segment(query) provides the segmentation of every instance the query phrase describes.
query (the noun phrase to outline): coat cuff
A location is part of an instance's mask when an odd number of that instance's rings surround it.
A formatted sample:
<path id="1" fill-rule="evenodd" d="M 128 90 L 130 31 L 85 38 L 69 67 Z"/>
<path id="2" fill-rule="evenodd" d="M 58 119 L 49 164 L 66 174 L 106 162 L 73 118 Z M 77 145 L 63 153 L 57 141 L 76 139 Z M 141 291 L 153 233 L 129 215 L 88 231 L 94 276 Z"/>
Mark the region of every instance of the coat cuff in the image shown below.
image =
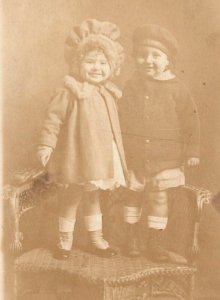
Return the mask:
<path id="1" fill-rule="evenodd" d="M 41 138 L 39 141 L 39 145 L 42 145 L 47 146 L 53 148 L 53 151 L 56 147 L 57 140 L 53 139 L 55 138 L 45 137 L 47 138 Z"/>

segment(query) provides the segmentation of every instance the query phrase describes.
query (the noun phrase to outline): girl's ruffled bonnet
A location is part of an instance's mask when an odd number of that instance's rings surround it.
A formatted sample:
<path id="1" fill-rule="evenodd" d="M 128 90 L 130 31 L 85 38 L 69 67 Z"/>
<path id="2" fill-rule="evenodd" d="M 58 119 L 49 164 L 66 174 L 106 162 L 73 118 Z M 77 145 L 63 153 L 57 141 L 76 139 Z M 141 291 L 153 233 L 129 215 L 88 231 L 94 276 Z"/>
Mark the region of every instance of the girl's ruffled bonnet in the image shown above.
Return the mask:
<path id="1" fill-rule="evenodd" d="M 74 73 L 74 64 L 77 70 L 77 64 L 84 55 L 88 52 L 98 48 L 102 50 L 106 56 L 108 60 L 114 74 L 119 74 L 121 64 L 124 58 L 124 53 L 123 48 L 119 42 L 117 41 L 120 36 L 120 32 L 119 28 L 115 24 L 108 22 L 103 22 L 93 19 L 83 21 L 79 26 L 74 26 L 71 31 L 66 41 L 65 46 L 65 58 L 67 62 L 72 68 Z"/>

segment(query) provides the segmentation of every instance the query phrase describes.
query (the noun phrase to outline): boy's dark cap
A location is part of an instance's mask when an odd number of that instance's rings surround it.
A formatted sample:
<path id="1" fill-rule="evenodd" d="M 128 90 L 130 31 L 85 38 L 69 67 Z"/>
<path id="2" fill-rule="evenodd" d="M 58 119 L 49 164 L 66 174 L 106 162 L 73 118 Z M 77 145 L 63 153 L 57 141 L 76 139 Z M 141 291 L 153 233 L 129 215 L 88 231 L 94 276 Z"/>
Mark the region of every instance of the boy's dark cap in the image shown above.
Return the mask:
<path id="1" fill-rule="evenodd" d="M 169 30 L 159 25 L 153 24 L 147 24 L 136 28 L 136 29 L 133 34 L 133 44 L 134 54 L 137 47 L 142 46 L 148 46 L 155 47 L 161 50 L 167 54 L 169 56 L 174 57 L 177 55 L 178 49 L 178 43 L 176 39 Z"/>

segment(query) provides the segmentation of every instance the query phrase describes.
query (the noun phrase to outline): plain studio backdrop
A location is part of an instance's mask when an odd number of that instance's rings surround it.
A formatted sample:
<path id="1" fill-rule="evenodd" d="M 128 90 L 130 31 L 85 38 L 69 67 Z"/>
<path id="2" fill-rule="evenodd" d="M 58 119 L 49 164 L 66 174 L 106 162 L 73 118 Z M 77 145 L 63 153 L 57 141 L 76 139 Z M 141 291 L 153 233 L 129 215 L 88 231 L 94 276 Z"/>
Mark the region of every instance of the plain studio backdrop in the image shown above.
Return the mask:
<path id="1" fill-rule="evenodd" d="M 64 59 L 64 42 L 72 26 L 77 25 L 85 19 L 92 18 L 111 21 L 117 24 L 121 30 L 121 42 L 125 48 L 126 58 L 121 74 L 115 81 L 123 88 L 125 82 L 131 75 L 133 68 L 133 63 L 131 55 L 131 36 L 135 27 L 145 23 L 156 23 L 164 26 L 171 30 L 178 40 L 180 45 L 179 57 L 176 69 L 177 73 L 191 89 L 198 107 L 201 120 L 201 166 L 193 171 L 188 171 L 188 177 L 194 183 L 209 189 L 215 193 L 219 191 L 220 179 L 220 59 L 220 0 L 212 0 L 95 0 L 91 1 L 57 0 L 38 1 L 26 0 L 4 0 L 3 5 L 3 89 L 4 109 L 3 113 L 4 125 L 4 161 L 5 179 L 7 183 L 11 171 L 39 166 L 36 159 L 36 147 L 39 132 L 47 105 L 56 88 L 60 86 L 67 69 Z M 203 285 L 211 299 L 220 299 L 213 298 L 220 282 L 220 215 L 210 207 L 204 211 L 202 242 L 204 247 L 200 257 L 200 275 Z"/>

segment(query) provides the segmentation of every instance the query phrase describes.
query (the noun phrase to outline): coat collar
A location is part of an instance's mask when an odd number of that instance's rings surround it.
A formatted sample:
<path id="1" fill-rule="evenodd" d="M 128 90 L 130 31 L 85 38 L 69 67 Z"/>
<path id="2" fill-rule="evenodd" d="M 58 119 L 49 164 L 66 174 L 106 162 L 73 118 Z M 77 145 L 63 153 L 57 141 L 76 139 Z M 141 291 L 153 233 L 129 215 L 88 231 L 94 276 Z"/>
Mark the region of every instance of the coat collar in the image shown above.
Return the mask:
<path id="1" fill-rule="evenodd" d="M 174 75 L 172 76 L 168 76 L 171 74 L 165 74 L 162 80 L 157 79 L 149 78 L 141 76 L 141 74 L 137 71 L 135 71 L 132 76 L 130 80 L 129 79 L 129 84 L 131 84 L 135 89 L 135 87 L 139 89 L 140 85 L 144 86 L 148 85 L 149 82 L 157 84 L 163 83 L 178 82 L 178 78 Z"/>
<path id="2" fill-rule="evenodd" d="M 64 77 L 64 86 L 71 90 L 74 95 L 79 99 L 84 99 L 89 97 L 95 90 L 101 92 L 103 88 L 104 89 L 105 89 L 112 93 L 116 98 L 121 98 L 122 94 L 121 90 L 112 82 L 110 81 L 105 82 L 104 84 L 99 86 L 93 85 L 87 82 L 81 82 L 69 75 L 68 75 Z"/>

